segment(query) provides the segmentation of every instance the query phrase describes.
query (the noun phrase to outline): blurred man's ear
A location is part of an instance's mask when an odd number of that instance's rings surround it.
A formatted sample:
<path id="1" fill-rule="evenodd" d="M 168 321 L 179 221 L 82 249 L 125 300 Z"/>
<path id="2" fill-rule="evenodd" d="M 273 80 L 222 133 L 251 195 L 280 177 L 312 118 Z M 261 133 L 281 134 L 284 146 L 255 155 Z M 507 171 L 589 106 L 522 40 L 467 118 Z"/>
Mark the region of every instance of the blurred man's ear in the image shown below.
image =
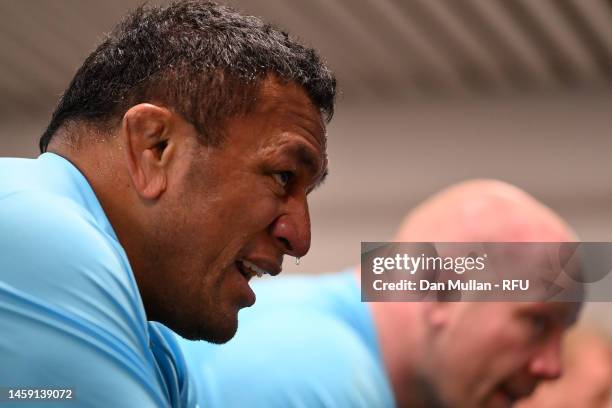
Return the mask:
<path id="1" fill-rule="evenodd" d="M 456 303 L 446 302 L 425 302 L 424 305 L 424 316 L 426 327 L 431 330 L 436 331 L 446 326 L 449 322 L 453 307 Z"/>

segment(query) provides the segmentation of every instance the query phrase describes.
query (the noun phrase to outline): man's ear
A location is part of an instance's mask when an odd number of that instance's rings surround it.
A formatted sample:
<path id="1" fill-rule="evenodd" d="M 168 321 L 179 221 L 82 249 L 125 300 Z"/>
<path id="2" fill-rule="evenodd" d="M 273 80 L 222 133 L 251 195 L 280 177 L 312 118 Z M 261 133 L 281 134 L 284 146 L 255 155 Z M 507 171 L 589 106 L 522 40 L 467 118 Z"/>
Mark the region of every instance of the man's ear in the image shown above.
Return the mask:
<path id="1" fill-rule="evenodd" d="M 132 106 L 124 115 L 121 126 L 122 142 L 126 148 L 128 170 L 133 184 L 136 191 L 143 199 L 152 200 L 159 198 L 166 188 L 167 184 L 168 163 L 173 151 L 174 145 L 171 140 L 174 117 L 173 113 L 166 108 L 147 103 Z"/>
<path id="2" fill-rule="evenodd" d="M 442 328 L 448 325 L 449 321 L 451 317 L 453 307 L 456 305 L 454 302 L 427 302 L 423 304 L 424 306 L 424 317 L 426 326 L 434 331 L 437 331 Z"/>

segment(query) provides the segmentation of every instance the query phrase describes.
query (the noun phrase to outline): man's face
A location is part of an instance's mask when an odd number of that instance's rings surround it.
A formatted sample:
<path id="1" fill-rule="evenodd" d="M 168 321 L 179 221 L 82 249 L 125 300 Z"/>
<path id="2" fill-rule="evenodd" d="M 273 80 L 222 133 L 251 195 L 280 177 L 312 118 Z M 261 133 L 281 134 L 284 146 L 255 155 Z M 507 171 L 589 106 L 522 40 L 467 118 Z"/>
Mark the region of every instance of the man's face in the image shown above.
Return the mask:
<path id="1" fill-rule="evenodd" d="M 442 406 L 471 408 L 476 407 L 490 408 L 509 407 L 517 400 L 530 395 L 540 380 L 557 378 L 560 374 L 560 349 L 562 336 L 569 325 L 575 321 L 579 306 L 573 303 L 460 303 L 437 306 L 449 308 L 448 320 L 433 337 L 430 350 L 431 364 L 426 375 L 433 391 L 438 394 Z"/>
<path id="2" fill-rule="evenodd" d="M 299 257 L 305 255 L 310 248 L 310 224 L 307 196 L 324 178 L 327 168 L 325 132 L 320 113 L 299 86 L 265 80 L 253 113 L 230 119 L 225 128 L 224 140 L 219 148 L 199 145 L 194 132 L 182 148 L 183 164 L 178 165 L 164 195 L 164 211 L 157 220 L 156 235 L 149 255 L 157 269 L 154 273 L 158 280 L 155 298 L 151 302 L 159 319 L 185 337 L 220 342 L 230 340 L 237 328 L 237 314 L 240 308 L 251 306 L 255 301 L 255 296 L 247 283 L 257 272 L 280 273 L 284 254 Z"/>

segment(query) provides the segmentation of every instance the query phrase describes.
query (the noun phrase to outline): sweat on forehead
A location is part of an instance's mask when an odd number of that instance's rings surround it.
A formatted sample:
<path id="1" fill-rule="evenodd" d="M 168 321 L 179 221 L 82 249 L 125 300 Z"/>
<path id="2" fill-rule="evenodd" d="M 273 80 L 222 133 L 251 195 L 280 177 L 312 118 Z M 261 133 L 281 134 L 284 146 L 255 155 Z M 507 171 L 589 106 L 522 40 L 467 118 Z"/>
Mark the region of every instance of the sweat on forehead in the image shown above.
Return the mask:
<path id="1" fill-rule="evenodd" d="M 550 209 L 522 190 L 505 182 L 484 179 L 466 181 L 449 187 L 431 197 L 408 214 L 404 220 L 396 236 L 396 241 L 459 241 L 485 242 L 490 241 L 507 242 L 536 241 L 545 242 L 574 241 L 575 237 L 569 226 Z"/>

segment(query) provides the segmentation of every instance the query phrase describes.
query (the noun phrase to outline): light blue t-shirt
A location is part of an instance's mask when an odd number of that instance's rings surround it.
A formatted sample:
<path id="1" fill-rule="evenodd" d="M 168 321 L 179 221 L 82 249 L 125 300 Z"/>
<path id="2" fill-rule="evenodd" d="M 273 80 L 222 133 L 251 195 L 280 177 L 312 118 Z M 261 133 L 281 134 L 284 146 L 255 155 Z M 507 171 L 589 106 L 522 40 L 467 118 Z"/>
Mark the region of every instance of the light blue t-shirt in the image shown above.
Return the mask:
<path id="1" fill-rule="evenodd" d="M 360 302 L 360 292 L 352 270 L 323 276 L 286 276 L 260 282 L 253 284 L 257 297 L 256 305 L 240 312 L 238 334 L 224 346 L 179 339 L 188 367 L 194 376 L 201 406 L 215 408 L 251 407 L 274 408 L 309 407 L 344 407 L 382 408 L 395 406 L 389 381 L 385 373 L 369 308 L 366 304 Z"/>
<path id="2" fill-rule="evenodd" d="M 189 385 L 185 364 L 172 332 L 161 324 L 148 322 L 136 283 L 125 253 L 87 180 L 70 162 L 55 154 L 45 153 L 37 159 L 0 159 L 0 406 L 89 407 L 112 408 L 123 407 L 197 407 L 194 387 Z M 33 400 L 12 404 L 7 399 L 9 389 L 71 389 L 74 403 L 63 401 L 37 403 Z"/>

